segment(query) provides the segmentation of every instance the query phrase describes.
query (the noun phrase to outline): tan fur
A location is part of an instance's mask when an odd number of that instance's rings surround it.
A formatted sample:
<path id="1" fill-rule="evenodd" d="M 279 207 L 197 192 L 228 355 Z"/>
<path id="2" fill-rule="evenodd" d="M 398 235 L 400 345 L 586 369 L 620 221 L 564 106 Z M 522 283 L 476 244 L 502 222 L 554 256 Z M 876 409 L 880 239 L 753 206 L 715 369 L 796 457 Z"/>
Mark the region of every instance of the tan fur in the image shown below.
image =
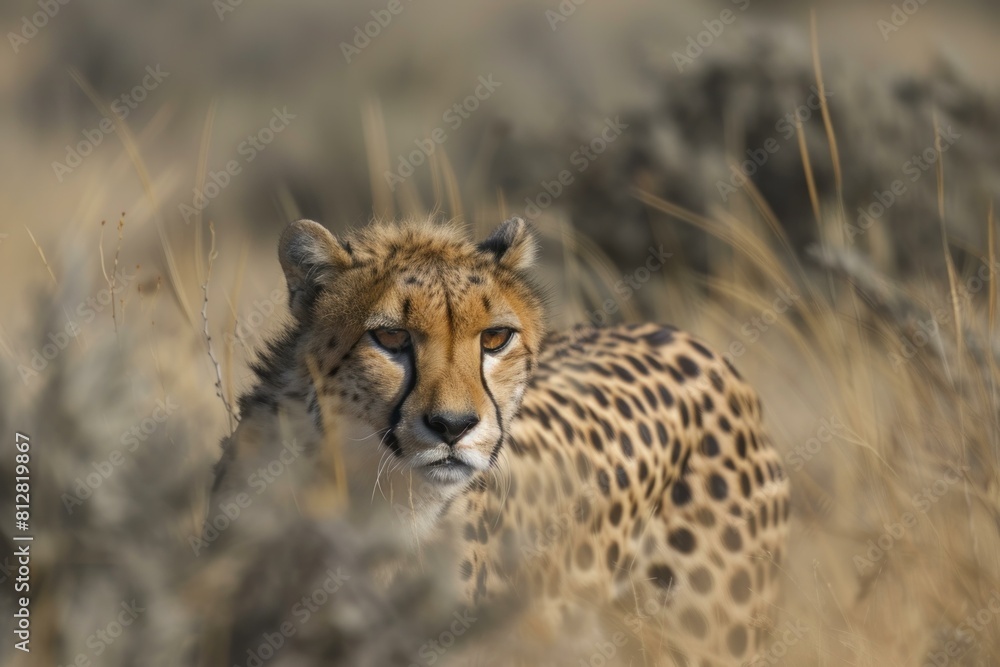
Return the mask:
<path id="1" fill-rule="evenodd" d="M 256 369 L 262 382 L 241 401 L 242 429 L 297 411 L 308 414 L 319 442 L 335 427 L 355 436 L 346 448 L 349 482 L 364 494 L 378 484 L 388 499 L 403 503 L 415 546 L 433 537 L 455 540 L 457 577 L 475 603 L 510 590 L 540 602 L 584 598 L 619 608 L 621 625 L 657 650 L 657 663 L 728 664 L 749 660 L 766 645 L 767 620 L 776 596 L 775 572 L 784 544 L 788 507 L 788 482 L 762 428 L 759 400 L 728 363 L 692 337 L 667 327 L 647 325 L 599 329 L 585 327 L 545 338 L 541 298 L 528 273 L 535 246 L 524 221 L 512 220 L 479 245 L 464 240 L 457 228 L 426 223 L 374 224 L 339 241 L 318 224 L 303 220 L 288 227 L 279 246 L 296 324 L 270 349 Z M 478 421 L 449 445 L 427 419 L 437 415 L 473 415 Z M 232 489 L 228 470 L 254 454 L 241 451 L 239 430 L 226 445 L 216 489 Z M 372 330 L 406 330 L 413 345 L 399 354 L 381 347 Z M 516 331 L 507 346 L 495 354 L 481 349 L 480 333 L 500 326 Z M 424 467 L 450 455 L 467 465 Z"/>

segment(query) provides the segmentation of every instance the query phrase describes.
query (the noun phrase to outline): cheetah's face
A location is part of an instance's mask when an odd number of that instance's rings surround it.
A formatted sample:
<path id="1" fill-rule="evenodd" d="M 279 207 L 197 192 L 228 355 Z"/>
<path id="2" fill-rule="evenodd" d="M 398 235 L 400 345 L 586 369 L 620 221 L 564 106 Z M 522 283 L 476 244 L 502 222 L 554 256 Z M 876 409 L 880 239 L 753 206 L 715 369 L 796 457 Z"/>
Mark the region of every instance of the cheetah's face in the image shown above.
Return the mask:
<path id="1" fill-rule="evenodd" d="M 356 235 L 341 244 L 321 226 L 304 221 L 293 225 L 282 240 L 282 262 L 288 278 L 293 309 L 309 333 L 309 354 L 315 361 L 313 374 L 320 384 L 319 396 L 337 402 L 338 412 L 352 415 L 374 434 L 363 444 L 402 463 L 385 467 L 413 469 L 435 485 L 450 486 L 465 483 L 495 463 L 532 371 L 543 333 L 541 301 L 525 275 L 533 254 L 533 242 L 523 221 L 512 219 L 479 245 L 455 241 L 453 233 L 425 225 L 400 226 Z"/>

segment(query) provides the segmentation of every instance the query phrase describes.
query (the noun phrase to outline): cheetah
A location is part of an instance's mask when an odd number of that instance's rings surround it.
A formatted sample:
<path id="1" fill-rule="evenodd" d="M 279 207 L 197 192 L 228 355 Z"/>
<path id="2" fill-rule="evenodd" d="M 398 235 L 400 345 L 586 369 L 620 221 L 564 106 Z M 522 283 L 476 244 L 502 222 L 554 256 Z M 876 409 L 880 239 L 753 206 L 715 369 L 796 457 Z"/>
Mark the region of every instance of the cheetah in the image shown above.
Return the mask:
<path id="1" fill-rule="evenodd" d="M 258 460 L 275 454 L 246 436 L 280 417 L 302 421 L 313 452 L 332 426 L 358 436 L 344 438 L 344 479 L 354 492 L 406 497 L 404 516 L 414 545 L 445 534 L 455 543 L 456 583 L 474 605 L 511 589 L 540 600 L 583 594 L 620 608 L 637 633 L 659 631 L 662 653 L 649 664 L 745 664 L 765 650 L 790 509 L 788 480 L 763 426 L 760 400 L 729 362 L 693 336 L 669 326 L 642 323 L 604 328 L 582 325 L 562 333 L 545 332 L 545 297 L 530 273 L 537 247 L 527 223 L 514 217 L 478 244 L 466 240 L 457 227 L 426 222 L 374 223 L 338 239 L 320 224 L 305 220 L 292 223 L 280 237 L 279 258 L 287 282 L 291 324 L 253 366 L 257 383 L 240 399 L 241 425 L 224 444 L 213 489 L 216 495 L 233 492 Z"/>

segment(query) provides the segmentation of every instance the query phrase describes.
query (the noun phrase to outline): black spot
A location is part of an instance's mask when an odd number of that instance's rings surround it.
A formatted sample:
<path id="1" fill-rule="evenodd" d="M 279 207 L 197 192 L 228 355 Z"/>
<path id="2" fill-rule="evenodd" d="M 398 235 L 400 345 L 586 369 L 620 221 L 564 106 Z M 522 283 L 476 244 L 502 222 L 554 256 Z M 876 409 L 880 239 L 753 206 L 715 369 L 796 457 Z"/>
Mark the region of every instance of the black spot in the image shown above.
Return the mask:
<path id="1" fill-rule="evenodd" d="M 737 418 L 741 417 L 742 409 L 735 395 L 730 395 L 728 402 L 729 407 L 733 415 Z"/>
<path id="2" fill-rule="evenodd" d="M 603 443 L 599 435 L 595 429 L 590 429 L 590 441 L 594 448 L 598 451 L 603 451 Z"/>
<path id="3" fill-rule="evenodd" d="M 674 582 L 675 577 L 672 569 L 668 566 L 664 564 L 652 564 L 648 570 L 648 574 L 653 583 L 657 586 L 666 590 L 670 589 Z"/>
<path id="4" fill-rule="evenodd" d="M 696 543 L 695 538 L 691 531 L 685 528 L 680 528 L 669 533 L 668 540 L 669 545 L 682 553 L 689 554 L 695 549 Z"/>
<path id="5" fill-rule="evenodd" d="M 749 575 L 746 570 L 741 570 L 733 576 L 730 585 L 730 592 L 735 602 L 744 603 L 750 598 L 751 590 L 751 581 Z"/>
<path id="6" fill-rule="evenodd" d="M 746 518 L 747 522 L 748 531 L 751 538 L 755 538 L 757 533 L 757 529 L 756 516 L 752 513 L 748 513 Z"/>
<path id="7" fill-rule="evenodd" d="M 412 307 L 411 299 L 405 298 L 402 307 L 402 311 L 404 320 L 408 319 L 410 315 Z"/>
<path id="8" fill-rule="evenodd" d="M 724 388 L 724 383 L 721 377 L 717 371 L 712 369 L 708 372 L 708 376 L 714 389 L 719 392 L 723 392 Z"/>
<path id="9" fill-rule="evenodd" d="M 551 397 L 559 404 L 565 406 L 569 404 L 569 401 L 561 394 L 549 388 L 548 392 Z"/>
<path id="10" fill-rule="evenodd" d="M 669 441 L 668 434 L 665 427 L 659 420 L 656 424 L 657 437 L 661 446 L 666 447 Z"/>
<path id="11" fill-rule="evenodd" d="M 602 390 L 595 386 L 591 385 L 590 387 L 590 391 L 594 397 L 595 397 L 602 407 L 609 407 L 609 402 L 607 398 Z"/>
<path id="12" fill-rule="evenodd" d="M 746 627 L 738 625 L 732 628 L 728 634 L 727 639 L 727 645 L 732 656 L 736 658 L 743 656 L 747 647 L 748 641 Z"/>
<path id="13" fill-rule="evenodd" d="M 649 375 L 649 371 L 646 367 L 641 361 L 630 355 L 625 355 L 625 358 L 636 371 L 640 374 L 645 376 Z"/>
<path id="14" fill-rule="evenodd" d="M 723 415 L 719 417 L 718 423 L 719 427 L 723 432 L 727 433 L 731 432 L 732 428 L 730 422 L 726 416 Z"/>
<path id="15" fill-rule="evenodd" d="M 593 565 L 594 559 L 594 554 L 592 548 L 589 544 L 585 543 L 579 546 L 576 552 L 576 563 L 580 569 L 588 569 Z"/>
<path id="16" fill-rule="evenodd" d="M 603 427 L 606 439 L 610 441 L 615 439 L 615 432 L 611 424 L 606 420 L 600 417 L 599 421 L 602 426 Z"/>
<path id="17" fill-rule="evenodd" d="M 589 461 L 582 451 L 578 451 L 576 457 L 576 466 L 578 475 L 582 481 L 586 481 L 589 476 L 590 470 L 590 465 Z"/>
<path id="18" fill-rule="evenodd" d="M 619 465 L 616 468 L 616 476 L 618 487 L 623 490 L 627 488 L 629 484 L 629 478 L 627 473 L 623 466 Z"/>
<path id="19" fill-rule="evenodd" d="M 671 376 L 673 380 L 679 384 L 683 384 L 686 380 L 686 377 L 677 369 L 670 365 L 669 364 L 666 368 L 668 372 Z"/>
<path id="20" fill-rule="evenodd" d="M 728 494 L 728 485 L 725 479 L 721 475 L 714 473 L 710 476 L 708 485 L 709 493 L 717 500 L 725 500 Z"/>
<path id="21" fill-rule="evenodd" d="M 740 482 L 741 492 L 744 497 L 749 499 L 751 491 L 751 483 L 749 477 L 745 471 L 740 473 Z"/>
<path id="22" fill-rule="evenodd" d="M 733 526 L 729 526 L 723 531 L 722 538 L 724 546 L 731 551 L 736 552 L 742 547 L 742 537 L 739 531 Z"/>
<path id="23" fill-rule="evenodd" d="M 766 529 L 768 525 L 768 508 L 766 504 L 761 504 L 760 509 L 760 523 L 762 529 Z"/>
<path id="24" fill-rule="evenodd" d="M 681 450 L 681 446 L 680 439 L 675 439 L 672 446 L 671 453 L 671 463 L 676 464 L 680 458 Z"/>
<path id="25" fill-rule="evenodd" d="M 676 360 L 684 374 L 692 378 L 697 377 L 700 373 L 700 367 L 693 360 L 686 356 L 680 354 Z"/>
<path id="26" fill-rule="evenodd" d="M 657 400 L 655 395 L 649 387 L 643 386 L 642 391 L 645 398 L 651 409 L 657 409 Z"/>
<path id="27" fill-rule="evenodd" d="M 706 527 L 712 527 L 715 523 L 715 515 L 709 508 L 702 508 L 697 511 L 696 516 L 697 519 L 700 524 Z"/>
<path id="28" fill-rule="evenodd" d="M 635 382 L 635 377 L 631 372 L 624 368 L 616 364 L 610 364 L 611 368 L 616 375 L 622 380 L 626 382 L 631 383 Z"/>
<path id="29" fill-rule="evenodd" d="M 649 473 L 649 469 L 647 464 L 645 460 L 640 462 L 638 474 L 640 483 L 641 482 L 645 481 Z"/>
<path id="30" fill-rule="evenodd" d="M 702 594 L 708 593 L 712 590 L 713 584 L 713 578 L 710 572 L 705 567 L 698 567 L 691 572 L 689 576 L 690 584 L 694 590 Z"/>
<path id="31" fill-rule="evenodd" d="M 607 558 L 608 569 L 613 571 L 616 567 L 618 562 L 620 551 L 617 543 L 613 543 L 608 547 L 606 559 Z"/>
<path id="32" fill-rule="evenodd" d="M 699 638 L 703 638 L 707 631 L 707 623 L 703 615 L 694 608 L 688 608 L 681 614 L 681 621 L 682 627 L 695 637 Z"/>
<path id="33" fill-rule="evenodd" d="M 690 488 L 685 480 L 677 480 L 673 485 L 671 491 L 671 498 L 673 503 L 678 506 L 683 506 L 692 500 L 692 496 Z"/>
<path id="34" fill-rule="evenodd" d="M 686 429 L 690 424 L 690 417 L 689 410 L 685 402 L 681 401 L 679 404 L 680 413 L 682 422 L 682 424 Z"/>
<path id="35" fill-rule="evenodd" d="M 473 274 L 468 277 L 468 282 L 472 284 L 483 284 L 483 279 L 481 276 Z"/>
<path id="36" fill-rule="evenodd" d="M 711 434 L 706 434 L 703 438 L 701 444 L 701 450 L 704 455 L 710 457 L 716 457 L 720 452 L 719 444 L 715 437 Z"/>
<path id="37" fill-rule="evenodd" d="M 418 284 L 419 282 L 418 278 L 415 276 L 410 275 L 405 278 L 404 282 L 407 284 Z"/>
<path id="38" fill-rule="evenodd" d="M 615 404 L 620 413 L 627 419 L 631 419 L 633 414 L 630 406 L 621 397 L 615 398 Z"/>
<path id="39" fill-rule="evenodd" d="M 626 457 L 631 458 L 634 456 L 634 452 L 632 443 L 630 438 L 623 430 L 619 435 L 620 442 L 622 450 Z"/>
<path id="40" fill-rule="evenodd" d="M 765 479 L 762 470 L 759 465 L 755 465 L 754 469 L 755 477 L 758 486 L 763 486 L 765 483 Z"/>
<path id="41" fill-rule="evenodd" d="M 643 337 L 648 344 L 655 347 L 659 347 L 673 342 L 674 338 L 674 330 L 667 328 L 660 328 L 655 331 Z"/>
<path id="42" fill-rule="evenodd" d="M 597 474 L 597 480 L 600 489 L 605 496 L 609 495 L 610 489 L 610 477 L 605 469 L 600 469 Z"/>
<path id="43" fill-rule="evenodd" d="M 745 434 L 741 431 L 736 434 L 736 446 L 737 452 L 740 458 L 746 458 L 747 448 L 747 444 Z"/>
<path id="44" fill-rule="evenodd" d="M 471 523 L 467 523 L 464 528 L 464 536 L 465 540 L 470 541 L 477 541 L 478 538 L 475 526 Z"/>
<path id="45" fill-rule="evenodd" d="M 467 581 L 471 578 L 473 571 L 473 565 L 471 561 L 466 560 L 461 563 L 460 567 L 460 571 L 461 577 L 463 581 Z"/>
<path id="46" fill-rule="evenodd" d="M 662 384 L 658 384 L 657 387 L 660 398 L 666 407 L 671 407 L 674 403 L 674 398 L 672 393 Z"/>
<path id="47" fill-rule="evenodd" d="M 644 444 L 648 447 L 652 445 L 652 435 L 648 427 L 645 423 L 640 423 L 638 428 L 640 436 Z"/>
<path id="48" fill-rule="evenodd" d="M 623 511 L 622 505 L 616 501 L 612 507 L 609 514 L 609 520 L 613 526 L 618 526 L 621 520 Z"/>
<path id="49" fill-rule="evenodd" d="M 714 355 L 711 351 L 698 341 L 692 340 L 691 339 L 690 344 L 695 350 L 708 359 L 713 359 Z"/>
<path id="50" fill-rule="evenodd" d="M 714 402 L 709 394 L 705 394 L 703 397 L 703 401 L 702 405 L 705 412 L 708 413 L 712 412 L 714 409 Z"/>

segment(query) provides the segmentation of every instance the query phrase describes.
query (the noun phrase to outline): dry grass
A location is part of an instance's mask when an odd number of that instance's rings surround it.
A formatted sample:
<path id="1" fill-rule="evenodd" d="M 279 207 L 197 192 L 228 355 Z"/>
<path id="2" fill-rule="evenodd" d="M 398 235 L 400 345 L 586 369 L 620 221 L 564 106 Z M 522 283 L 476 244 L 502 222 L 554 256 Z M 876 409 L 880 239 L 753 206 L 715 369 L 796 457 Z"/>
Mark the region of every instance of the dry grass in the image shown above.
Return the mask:
<path id="1" fill-rule="evenodd" d="M 839 195 L 821 199 L 801 126 L 797 142 L 821 242 L 807 258 L 798 257 L 763 196 L 751 186 L 727 208 L 698 215 L 640 189 L 632 193 L 649 214 L 652 238 L 668 238 L 683 224 L 712 237 L 705 275 L 681 267 L 651 278 L 636 299 L 620 303 L 625 318 L 670 321 L 714 342 L 760 390 L 776 446 L 783 453 L 794 491 L 792 535 L 781 569 L 785 592 L 775 628 L 774 665 L 1000 665 L 1000 615 L 989 609 L 1000 597 L 1000 397 L 996 331 L 998 286 L 996 219 L 984 219 L 986 248 L 974 249 L 943 238 L 941 274 L 883 275 L 844 242 L 844 210 Z M 140 203 L 107 256 L 93 211 L 121 207 L 112 182 L 80 199 L 80 221 L 56 235 L 28 229 L 34 254 L 18 257 L 19 293 L 0 331 L 0 431 L 31 433 L 33 444 L 33 653 L 24 655 L 3 642 L 0 659 L 5 665 L 68 665 L 81 655 L 99 665 L 220 665 L 226 649 L 212 632 L 235 625 L 248 642 L 285 616 L 293 602 L 274 592 L 286 585 L 309 588 L 331 562 L 360 573 L 396 552 L 392 537 L 307 511 L 293 523 L 276 519 L 265 507 L 245 531 L 195 555 L 190 542 L 201 530 L 218 440 L 231 430 L 228 401 L 247 384 L 247 348 L 281 327 L 284 305 L 269 299 L 280 279 L 272 244 L 235 225 L 220 226 L 215 267 L 206 264 L 204 225 L 167 230 L 159 203 L 166 185 L 149 176 L 137 142 L 122 124 L 118 128 L 134 173 L 126 192 Z M 268 664 L 408 665 L 424 641 L 437 635 L 454 608 L 431 568 L 384 594 L 359 575 L 298 641 Z M 447 154 L 439 152 L 428 165 L 433 191 L 426 205 L 412 183 L 393 196 L 379 176 L 390 162 L 382 109 L 373 101 L 362 112 L 365 145 L 375 213 L 460 218 L 481 232 L 509 213 L 504 195 L 469 200 Z M 566 326 L 609 297 L 621 271 L 569 218 L 553 209 L 535 221 L 546 247 L 541 274 L 555 291 L 553 325 Z M 510 654 L 506 623 L 491 618 L 441 662 L 492 665 L 486 658 Z M 122 602 L 136 599 L 146 611 L 98 656 L 91 635 L 114 620 Z M 69 319 L 81 322 L 81 333 L 39 371 L 22 371 Z M 129 450 L 125 435 L 151 417 L 159 401 L 180 406 Z M 78 503 L 67 499 L 118 451 L 124 460 Z M 936 193 L 942 218 L 950 191 L 946 166 L 918 189 Z M 195 172 L 203 183 L 215 106 L 207 113 Z M 92 320 L 82 320 L 79 308 L 102 293 L 102 276 L 112 299 Z M 4 582 L 0 626 L 8 638 L 12 604 Z M 824 106 L 824 131 L 835 157 L 836 121 Z M 852 166 L 833 161 L 837 192 Z M 790 290 L 792 307 L 776 313 L 774 299 Z M 0 510 L 9 517 L 10 486 L 0 487 Z M 136 275 L 123 284 L 114 273 L 120 262 Z M 0 478 L 10 479 L 12 459 L 3 455 Z M 950 254 L 957 245 L 968 259 L 957 267 Z M 789 624 L 800 624 L 801 638 L 789 643 Z M 195 315 L 204 284 L 204 321 Z M 4 555 L 13 551 L 4 519 Z M 296 210 L 289 195 L 281 206 L 290 215 Z M 586 636 L 562 639 L 586 648 Z M 526 646 L 516 660 L 533 665 Z M 209 356 L 206 333 L 217 343 Z"/>

